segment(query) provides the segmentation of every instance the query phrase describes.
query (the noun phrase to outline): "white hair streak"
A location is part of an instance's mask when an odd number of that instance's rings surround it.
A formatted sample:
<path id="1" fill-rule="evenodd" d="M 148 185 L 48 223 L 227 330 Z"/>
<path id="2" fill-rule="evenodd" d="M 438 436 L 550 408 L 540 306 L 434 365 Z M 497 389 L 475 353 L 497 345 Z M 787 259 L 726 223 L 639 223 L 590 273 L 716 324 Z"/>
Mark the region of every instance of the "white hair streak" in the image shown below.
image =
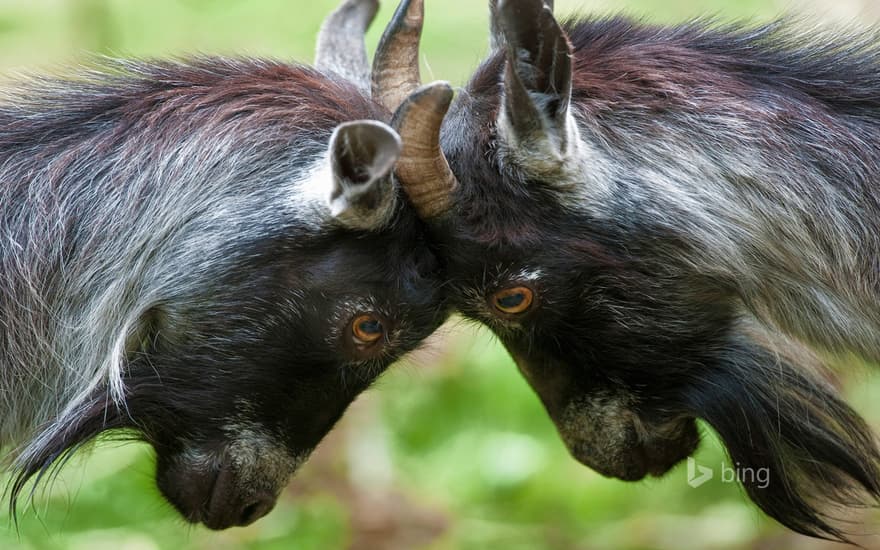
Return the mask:
<path id="1" fill-rule="evenodd" d="M 75 424 L 84 407 L 103 393 L 108 405 L 126 411 L 125 369 L 146 313 L 160 307 L 171 324 L 180 318 L 180 309 L 211 306 L 201 302 L 211 289 L 205 288 L 237 261 L 240 243 L 280 232 L 293 225 L 316 232 L 330 219 L 326 211 L 326 146 L 330 128 L 302 129 L 294 142 L 273 130 L 237 119 L 206 116 L 184 129 L 131 131 L 119 142 L 115 119 L 96 121 L 97 129 L 80 129 L 82 135 L 31 141 L 16 147 L 4 145 L 13 142 L 9 121 L 24 121 L 49 135 L 68 133 L 85 100 L 112 93 L 112 86 L 125 86 L 123 77 L 111 76 L 103 90 L 98 82 L 34 85 L 55 107 L 37 100 L 0 105 L 0 224 L 0 447 L 19 445 L 9 456 L 15 464 L 24 464 Z"/>

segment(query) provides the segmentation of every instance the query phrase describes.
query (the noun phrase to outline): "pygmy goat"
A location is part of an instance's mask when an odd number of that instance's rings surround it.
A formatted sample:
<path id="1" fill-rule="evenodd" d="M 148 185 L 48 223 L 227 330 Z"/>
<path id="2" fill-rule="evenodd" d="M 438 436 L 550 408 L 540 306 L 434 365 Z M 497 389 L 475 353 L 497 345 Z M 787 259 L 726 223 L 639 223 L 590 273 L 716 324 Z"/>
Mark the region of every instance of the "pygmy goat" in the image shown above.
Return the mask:
<path id="1" fill-rule="evenodd" d="M 561 26 L 542 0 L 503 0 L 492 4 L 495 49 L 452 104 L 453 90 L 443 82 L 421 88 L 405 101 L 392 123 L 405 139 L 396 174 L 431 232 L 449 280 L 453 303 L 468 317 L 485 323 L 497 334 L 543 402 L 574 457 L 603 474 L 629 480 L 663 474 L 695 450 L 699 440 L 695 419 L 703 419 L 719 433 L 735 463 L 771 474 L 770 484 L 744 482 L 746 492 L 764 511 L 792 529 L 810 535 L 845 538 L 828 507 L 875 502 L 880 492 L 880 455 L 869 427 L 839 396 L 796 339 L 825 351 L 856 353 L 869 360 L 880 360 L 880 52 L 877 34 L 807 34 L 784 22 L 755 28 L 701 24 L 661 27 L 620 19 L 575 19 Z"/>
<path id="2" fill-rule="evenodd" d="M 390 175 L 401 148 L 399 136 L 383 123 L 391 114 L 370 97 L 363 33 L 376 11 L 376 0 L 349 0 L 327 22 L 318 45 L 318 69 L 265 60 L 198 59 L 192 62 L 112 63 L 69 79 L 37 79 L 5 94 L 0 111 L 0 444 L 12 450 L 12 509 L 27 480 L 42 477 L 103 431 L 120 429 L 151 444 L 157 455 L 157 483 L 162 493 L 187 519 L 216 529 L 248 524 L 269 512 L 286 481 L 351 403 L 387 366 L 430 334 L 444 319 L 436 261 L 424 243 L 417 220 Z M 388 29 L 385 48 L 377 56 L 377 85 L 393 89 L 397 23 Z"/>

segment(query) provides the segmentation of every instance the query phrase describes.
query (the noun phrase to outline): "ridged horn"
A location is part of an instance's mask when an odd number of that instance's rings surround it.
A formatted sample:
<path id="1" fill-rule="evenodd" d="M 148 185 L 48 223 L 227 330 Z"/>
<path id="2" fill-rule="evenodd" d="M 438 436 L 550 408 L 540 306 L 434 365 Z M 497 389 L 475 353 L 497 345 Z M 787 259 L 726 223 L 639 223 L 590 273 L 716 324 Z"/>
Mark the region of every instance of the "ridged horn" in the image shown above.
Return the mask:
<path id="1" fill-rule="evenodd" d="M 452 206 L 452 194 L 458 183 L 440 146 L 440 131 L 443 120 L 451 104 L 454 94 L 452 87 L 446 82 L 436 82 L 420 88 L 402 102 L 392 118 L 392 126 L 401 136 L 403 147 L 397 163 L 395 174 L 421 219 L 426 221 L 439 217 Z"/>
<path id="2" fill-rule="evenodd" d="M 424 19 L 424 0 L 402 0 L 381 38 L 375 54 L 372 71 L 372 97 L 383 104 L 389 111 L 394 112 L 421 84 L 419 68 L 419 45 Z"/>
<path id="3" fill-rule="evenodd" d="M 371 73 L 364 40 L 364 35 L 375 17 L 379 7 L 379 0 L 343 0 L 336 10 L 325 19 L 318 36 L 315 59 L 315 66 L 320 69 L 333 71 L 345 78 L 354 82 L 366 92 L 370 86 Z"/>

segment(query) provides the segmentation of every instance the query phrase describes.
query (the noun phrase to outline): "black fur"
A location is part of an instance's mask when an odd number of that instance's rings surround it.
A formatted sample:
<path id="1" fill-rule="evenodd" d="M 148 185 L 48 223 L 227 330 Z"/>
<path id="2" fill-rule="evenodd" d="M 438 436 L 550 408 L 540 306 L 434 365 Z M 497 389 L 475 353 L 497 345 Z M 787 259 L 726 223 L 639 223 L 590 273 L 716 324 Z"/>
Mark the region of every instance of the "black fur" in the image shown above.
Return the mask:
<path id="1" fill-rule="evenodd" d="M 770 471 L 769 486 L 744 485 L 749 496 L 767 513 L 797 532 L 846 541 L 835 507 L 877 503 L 880 493 L 880 454 L 869 426 L 838 397 L 821 362 L 794 339 L 778 336 L 779 329 L 825 349 L 854 351 L 875 360 L 879 350 L 831 324 L 842 322 L 802 296 L 816 290 L 837 298 L 861 290 L 875 304 L 880 293 L 878 273 L 880 203 L 876 176 L 880 163 L 880 51 L 873 33 L 810 39 L 787 22 L 755 28 L 697 23 L 665 28 L 616 18 L 567 22 L 573 61 L 572 110 L 581 135 L 592 155 L 581 161 L 557 135 L 564 127 L 548 116 L 537 138 L 502 125 L 503 96 L 512 90 L 505 73 L 508 51 L 519 52 L 518 72 L 548 75 L 534 45 L 514 43 L 490 56 L 454 103 L 441 129 L 442 148 L 459 182 L 450 212 L 431 223 L 448 274 L 454 303 L 467 317 L 486 323 L 495 331 L 541 398 L 575 457 L 603 474 L 630 480 L 664 473 L 694 450 L 698 442 L 694 419 L 703 418 L 718 432 L 736 464 Z M 511 316 L 493 309 L 493 293 L 522 285 L 535 291 L 535 305 L 526 314 Z M 771 170 L 749 179 L 728 159 L 737 151 L 788 171 L 777 179 Z M 566 90 L 529 89 L 536 105 L 565 101 Z M 813 196 L 801 212 L 788 197 Z M 703 174 L 693 167 L 697 160 L 709 166 Z M 834 273 L 827 282 L 811 271 Z M 507 31 L 505 40 L 525 40 Z M 541 155 L 555 149 L 559 158 Z M 533 28 L 534 16 L 522 25 Z"/>
<path id="2" fill-rule="evenodd" d="M 29 479 L 41 479 L 99 434 L 112 429 L 149 442 L 157 452 L 159 488 L 187 519 L 218 528 L 250 522 L 269 510 L 285 481 L 355 399 L 392 363 L 436 329 L 446 317 L 437 262 L 427 246 L 420 223 L 386 173 L 374 175 L 399 199 L 382 227 L 354 228 L 333 217 L 327 204 L 296 187 L 302 178 L 330 193 L 334 175 L 322 168 L 334 128 L 349 121 L 387 118 L 387 113 L 351 84 L 300 66 L 257 60 L 202 59 L 191 63 L 123 64 L 73 80 L 32 84 L 17 102 L 0 106 L 0 325 L 0 386 L 4 391 L 2 428 L 16 427 L 17 434 L 0 433 L 0 445 L 22 444 L 12 455 L 15 474 L 10 493 L 12 510 Z M 370 348 L 354 341 L 352 323 L 363 313 L 382 320 L 383 338 Z M 120 339 L 126 343 L 120 374 L 123 398 L 112 393 L 113 372 L 99 377 L 96 363 L 115 353 Z M 85 397 L 77 395 L 90 380 L 99 380 Z"/>

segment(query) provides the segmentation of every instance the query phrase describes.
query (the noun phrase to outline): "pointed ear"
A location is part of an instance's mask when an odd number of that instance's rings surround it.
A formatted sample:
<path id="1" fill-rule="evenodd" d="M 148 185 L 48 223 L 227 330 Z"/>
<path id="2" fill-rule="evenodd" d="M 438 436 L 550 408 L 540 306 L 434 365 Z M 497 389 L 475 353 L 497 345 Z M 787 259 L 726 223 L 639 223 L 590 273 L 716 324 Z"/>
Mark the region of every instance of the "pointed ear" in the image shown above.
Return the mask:
<path id="1" fill-rule="evenodd" d="M 329 148 L 329 157 L 332 174 L 331 192 L 328 198 L 328 205 L 332 216 L 349 228 L 361 230 L 379 230 L 387 224 L 394 212 L 397 199 L 391 174 L 399 157 L 402 146 L 400 138 L 392 128 L 378 121 L 363 120 L 341 124 L 332 135 Z"/>
<path id="2" fill-rule="evenodd" d="M 542 155 L 545 161 L 560 162 L 567 157 L 573 144 L 574 121 L 570 112 L 572 85 L 571 45 L 565 33 L 552 14 L 552 1 L 548 7 L 546 0 L 497 0 L 497 24 L 501 31 L 507 50 L 508 59 L 504 77 L 504 97 L 498 125 L 509 147 Z"/>
<path id="3" fill-rule="evenodd" d="M 505 42 L 504 37 L 498 17 L 498 0 L 489 0 L 490 14 L 490 23 L 491 27 L 490 40 L 490 46 L 493 51 L 505 47 Z M 544 0 L 544 4 L 549 7 L 552 13 L 554 7 L 554 0 Z"/>
<path id="4" fill-rule="evenodd" d="M 504 38 L 498 18 L 498 0 L 490 0 L 489 4 L 490 28 L 490 49 L 494 51 L 503 47 L 504 45 Z"/>

